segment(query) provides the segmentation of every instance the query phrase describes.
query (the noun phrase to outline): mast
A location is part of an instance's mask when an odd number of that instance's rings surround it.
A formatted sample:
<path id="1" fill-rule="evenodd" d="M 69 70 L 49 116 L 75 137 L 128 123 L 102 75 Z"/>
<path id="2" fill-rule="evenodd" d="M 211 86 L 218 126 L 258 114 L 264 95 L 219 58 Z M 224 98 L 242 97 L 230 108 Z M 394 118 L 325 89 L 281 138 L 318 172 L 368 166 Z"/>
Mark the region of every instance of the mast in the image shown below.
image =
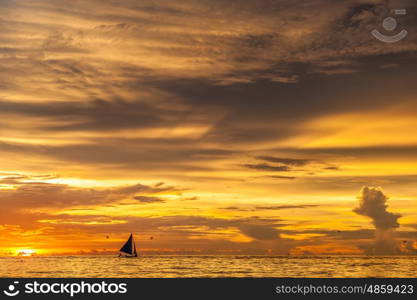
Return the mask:
<path id="1" fill-rule="evenodd" d="M 136 258 L 138 256 L 136 248 L 136 244 L 137 243 L 133 242 L 134 252 L 133 250 L 133 254 Z"/>

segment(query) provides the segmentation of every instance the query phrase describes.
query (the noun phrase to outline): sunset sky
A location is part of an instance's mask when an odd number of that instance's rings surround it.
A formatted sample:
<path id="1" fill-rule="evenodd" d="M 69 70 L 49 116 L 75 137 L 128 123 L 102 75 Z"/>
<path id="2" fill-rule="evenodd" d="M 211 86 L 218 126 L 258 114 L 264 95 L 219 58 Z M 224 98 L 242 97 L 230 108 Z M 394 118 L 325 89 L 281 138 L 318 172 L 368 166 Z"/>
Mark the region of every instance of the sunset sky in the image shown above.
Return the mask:
<path id="1" fill-rule="evenodd" d="M 274 0 L 140 0 L 0 0 L 0 255 L 14 255 L 26 248 L 40 254 L 90 253 L 115 253 L 132 231 L 136 236 L 138 249 L 143 253 L 250 254 L 417 254 L 417 4 L 415 0 L 394 1 Z M 384 32 L 381 21 L 388 16 L 396 17 L 398 24 L 396 32 L 407 28 L 409 36 L 397 44 L 384 44 L 369 34 L 374 28 Z M 399 8 L 407 8 L 407 16 L 395 16 L 392 11 Z"/>

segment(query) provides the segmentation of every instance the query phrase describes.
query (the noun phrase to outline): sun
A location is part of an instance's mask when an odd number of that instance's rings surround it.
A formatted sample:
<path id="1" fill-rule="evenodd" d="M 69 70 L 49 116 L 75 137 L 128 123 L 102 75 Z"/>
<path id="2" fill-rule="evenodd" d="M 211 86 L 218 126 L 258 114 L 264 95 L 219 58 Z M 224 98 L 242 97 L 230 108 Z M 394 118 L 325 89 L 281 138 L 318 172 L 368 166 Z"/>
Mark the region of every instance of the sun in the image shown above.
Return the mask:
<path id="1" fill-rule="evenodd" d="M 32 249 L 20 249 L 16 251 L 17 256 L 28 257 L 32 256 L 36 254 L 36 251 Z"/>

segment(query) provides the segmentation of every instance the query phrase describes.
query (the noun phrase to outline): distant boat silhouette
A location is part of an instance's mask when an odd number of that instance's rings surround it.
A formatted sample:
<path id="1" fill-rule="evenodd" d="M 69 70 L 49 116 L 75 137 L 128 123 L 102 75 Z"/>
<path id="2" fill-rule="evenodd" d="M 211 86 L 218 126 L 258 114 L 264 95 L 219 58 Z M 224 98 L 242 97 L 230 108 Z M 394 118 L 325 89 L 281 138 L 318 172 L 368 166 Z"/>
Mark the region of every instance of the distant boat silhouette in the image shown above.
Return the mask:
<path id="1" fill-rule="evenodd" d="M 138 256 L 135 243 L 133 238 L 133 234 L 131 233 L 129 238 L 119 251 L 119 257 L 138 257 Z"/>

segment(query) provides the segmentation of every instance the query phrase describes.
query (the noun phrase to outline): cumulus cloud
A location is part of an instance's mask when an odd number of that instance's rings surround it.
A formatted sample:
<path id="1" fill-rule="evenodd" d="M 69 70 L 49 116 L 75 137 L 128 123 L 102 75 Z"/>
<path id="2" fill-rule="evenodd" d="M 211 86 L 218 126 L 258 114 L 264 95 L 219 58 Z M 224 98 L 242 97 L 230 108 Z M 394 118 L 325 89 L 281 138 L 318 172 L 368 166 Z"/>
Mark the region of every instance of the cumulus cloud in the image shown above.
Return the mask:
<path id="1" fill-rule="evenodd" d="M 360 196 L 358 198 L 359 202 L 359 206 L 353 210 L 357 214 L 371 218 L 372 222 L 375 227 L 375 242 L 364 250 L 371 254 L 395 254 L 402 253 L 395 238 L 395 231 L 400 225 L 397 220 L 402 216 L 400 214 L 392 213 L 387 210 L 388 207 L 387 202 L 388 198 L 381 189 L 372 187 L 364 187 L 361 192 Z"/>
<path id="2" fill-rule="evenodd" d="M 359 206 L 353 210 L 356 213 L 371 218 L 376 230 L 380 230 L 382 231 L 395 229 L 399 227 L 398 219 L 402 216 L 399 214 L 392 213 L 386 210 L 388 207 L 387 202 L 388 198 L 381 189 L 370 187 L 364 187 L 361 192 L 361 195 L 358 197 L 359 201 Z"/>

